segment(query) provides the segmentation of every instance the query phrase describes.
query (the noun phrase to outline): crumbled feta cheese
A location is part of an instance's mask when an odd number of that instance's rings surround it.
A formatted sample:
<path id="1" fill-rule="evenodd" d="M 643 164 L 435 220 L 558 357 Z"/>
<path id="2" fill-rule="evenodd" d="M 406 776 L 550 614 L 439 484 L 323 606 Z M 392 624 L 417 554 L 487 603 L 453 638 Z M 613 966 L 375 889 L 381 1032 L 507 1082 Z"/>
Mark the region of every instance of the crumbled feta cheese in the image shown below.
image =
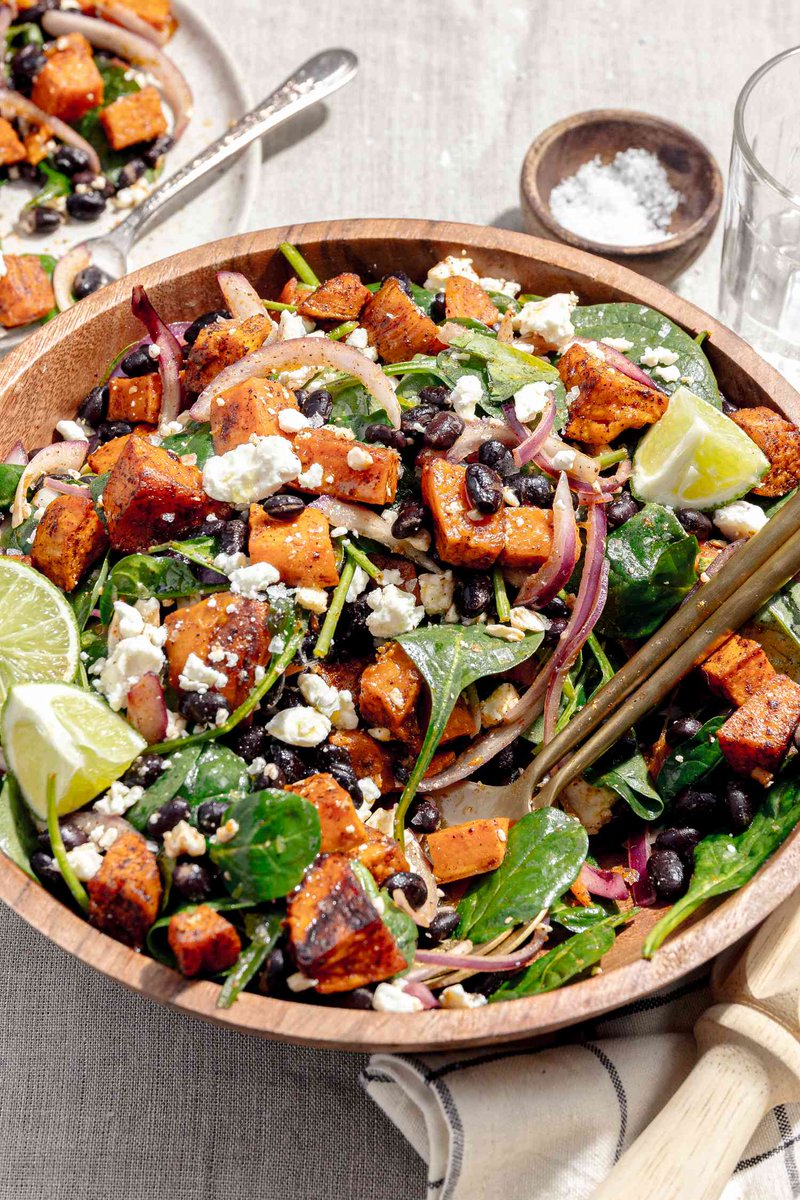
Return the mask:
<path id="1" fill-rule="evenodd" d="M 374 590 L 367 595 L 366 600 L 372 611 L 365 621 L 373 636 L 390 638 L 412 630 L 420 623 L 426 612 L 422 606 L 417 606 L 414 596 L 392 584 Z"/>
<path id="2" fill-rule="evenodd" d="M 380 788 L 372 776 L 358 781 L 358 786 L 364 801 L 371 804 L 380 798 L 382 793 Z"/>
<path id="3" fill-rule="evenodd" d="M 487 623 L 485 626 L 485 632 L 490 636 L 510 642 L 522 641 L 525 635 L 521 629 L 515 628 L 508 625 L 495 623 Z"/>
<path id="4" fill-rule="evenodd" d="M 519 693 L 513 684 L 506 682 L 499 685 L 481 704 L 481 715 L 483 726 L 492 727 L 501 724 L 519 701 Z"/>
<path id="5" fill-rule="evenodd" d="M 575 293 L 557 293 L 543 300 L 527 302 L 514 318 L 514 325 L 524 337 L 534 337 L 540 343 L 542 348 L 562 351 L 575 336 L 575 331 L 570 317 L 579 300 Z"/>
<path id="6" fill-rule="evenodd" d="M 652 348 L 648 346 L 641 356 L 640 362 L 642 366 L 651 367 L 655 367 L 659 365 L 668 366 L 674 365 L 678 360 L 678 354 L 663 346 Z"/>
<path id="7" fill-rule="evenodd" d="M 620 352 L 625 353 L 633 348 L 634 343 L 624 337 L 618 338 L 613 338 L 605 337 L 601 339 L 602 343 Z"/>
<path id="8" fill-rule="evenodd" d="M 318 488 L 322 485 L 324 472 L 321 463 L 311 463 L 307 469 L 299 474 L 297 478 L 301 487 L 312 489 Z"/>
<path id="9" fill-rule="evenodd" d="M 74 848 L 66 853 L 66 858 L 80 882 L 87 882 L 93 878 L 101 868 L 103 859 L 97 845 L 91 840 Z M 60 870 L 57 862 L 54 858 L 52 864 L 55 870 Z"/>
<path id="10" fill-rule="evenodd" d="M 552 457 L 552 464 L 555 469 L 560 470 L 569 470 L 574 467 L 576 458 L 576 451 L 569 449 L 557 451 Z"/>
<path id="11" fill-rule="evenodd" d="M 286 984 L 290 991 L 297 993 L 313 988 L 317 986 L 318 980 L 310 977 L 298 971 L 293 973 L 286 978 Z"/>
<path id="12" fill-rule="evenodd" d="M 286 341 L 304 337 L 314 329 L 314 323 L 303 318 L 298 314 L 285 310 L 281 312 L 277 332 L 277 340 Z"/>
<path id="13" fill-rule="evenodd" d="M 378 984 L 373 995 L 372 1002 L 372 1008 L 379 1012 L 398 1013 L 403 1012 L 407 1013 L 422 1011 L 423 1007 L 421 1000 L 417 997 L 409 994 L 397 982 L 393 983 L 383 982 Z"/>
<path id="14" fill-rule="evenodd" d="M 203 488 L 210 497 L 239 506 L 244 506 L 272 495 L 285 484 L 298 478 L 302 465 L 287 439 L 278 435 L 259 436 L 228 451 L 224 454 L 211 456 L 203 467 Z"/>
<path id="15" fill-rule="evenodd" d="M 234 838 L 239 831 L 239 824 L 234 818 L 228 818 L 217 830 L 213 840 L 218 844 L 225 844 Z"/>
<path id="16" fill-rule="evenodd" d="M 290 433 L 295 433 L 310 425 L 309 419 L 302 413 L 298 410 L 291 408 L 279 410 L 277 417 L 277 421 L 280 429 L 285 432 Z"/>
<path id="17" fill-rule="evenodd" d="M 476 406 L 483 398 L 483 389 L 479 379 L 476 375 L 465 374 L 458 379 L 455 388 L 451 391 L 450 400 L 453 408 L 457 415 L 464 419 L 473 419 L 476 414 Z"/>
<path id="18" fill-rule="evenodd" d="M 180 421 L 175 420 L 173 421 L 167 422 L 159 427 L 159 434 L 163 437 L 171 436 L 182 433 L 184 426 Z"/>
<path id="19" fill-rule="evenodd" d="M 515 413 L 519 421 L 526 423 L 532 421 L 534 417 L 541 414 L 551 397 L 553 385 L 544 381 L 538 381 L 523 386 L 514 396 Z"/>
<path id="20" fill-rule="evenodd" d="M 392 740 L 391 731 L 384 727 L 372 727 L 367 731 L 371 737 L 377 741 L 386 742 Z"/>
<path id="21" fill-rule="evenodd" d="M 478 992 L 472 993 L 466 991 L 461 984 L 455 984 L 443 989 L 439 996 L 441 1007 L 449 1009 L 471 1009 L 485 1006 L 488 1002 L 487 997 Z"/>
<path id="22" fill-rule="evenodd" d="M 427 615 L 432 616 L 445 614 L 452 604 L 454 596 L 454 579 L 452 570 L 447 570 L 441 573 L 421 573 L 418 577 L 418 581 L 422 603 Z"/>
<path id="23" fill-rule="evenodd" d="M 78 422 L 71 420 L 61 420 L 56 425 L 56 430 L 61 437 L 66 440 L 88 441 L 88 436 L 83 428 Z"/>
<path id="24" fill-rule="evenodd" d="M 93 807 L 94 811 L 108 815 L 123 815 L 127 810 L 135 805 L 142 797 L 144 790 L 141 786 L 137 785 L 129 787 L 117 779 L 111 786 L 108 792 L 94 803 Z"/>
<path id="25" fill-rule="evenodd" d="M 375 463 L 372 455 L 367 450 L 360 446 L 355 446 L 347 453 L 347 465 L 352 469 L 358 471 L 366 470 Z"/>
<path id="26" fill-rule="evenodd" d="M 666 382 L 677 382 L 680 378 L 680 369 L 676 366 L 671 365 L 667 366 L 658 366 L 652 372 L 653 376 L 658 376 Z"/>
<path id="27" fill-rule="evenodd" d="M 89 834 L 90 839 L 102 852 L 107 852 L 118 838 L 120 832 L 117 828 L 98 825 Z"/>
<path id="28" fill-rule="evenodd" d="M 438 292 L 443 290 L 448 279 L 454 277 L 461 277 L 469 279 L 475 282 L 479 282 L 479 278 L 473 267 L 473 259 L 465 257 L 457 257 L 450 255 L 429 270 L 424 286 L 427 290 Z"/>
<path id="29" fill-rule="evenodd" d="M 333 726 L 340 729 L 357 729 L 358 721 L 351 691 L 347 690 L 340 690 L 329 684 L 318 674 L 311 672 L 303 672 L 297 682 L 301 694 L 306 703 L 331 721 Z"/>
<path id="30" fill-rule="evenodd" d="M 103 694 L 114 711 L 118 711 L 126 706 L 129 691 L 146 673 L 161 674 L 165 661 L 163 651 L 145 634 L 124 638 L 104 662 L 95 685 Z"/>
<path id="31" fill-rule="evenodd" d="M 235 570 L 248 564 L 248 559 L 246 555 L 241 552 L 229 553 L 220 552 L 213 558 L 212 565 L 214 569 L 224 574 L 229 575 Z"/>
<path id="32" fill-rule="evenodd" d="M 540 614 L 523 606 L 511 607 L 509 622 L 513 628 L 519 629 L 526 633 L 544 632 L 547 627 L 546 623 Z"/>
<path id="33" fill-rule="evenodd" d="M 743 500 L 737 500 L 717 510 L 713 516 L 714 523 L 723 535 L 730 540 L 749 537 L 755 534 L 767 523 L 768 519 L 764 511 L 753 503 Z"/>
<path id="34" fill-rule="evenodd" d="M 266 727 L 268 734 L 289 745 L 310 747 L 318 745 L 327 738 L 331 731 L 332 723 L 328 718 L 311 707 L 297 706 L 281 711 L 271 718 Z"/>
<path id="35" fill-rule="evenodd" d="M 368 345 L 368 334 L 366 328 L 359 326 L 352 331 L 346 339 L 346 344 L 359 349 L 365 349 Z"/>
<path id="36" fill-rule="evenodd" d="M 488 292 L 498 293 L 507 296 L 512 299 L 516 298 L 521 290 L 521 285 L 515 281 L 491 277 L 480 277 L 479 282 L 480 286 Z"/>
<path id="37" fill-rule="evenodd" d="M 231 572 L 229 577 L 232 592 L 250 599 L 262 600 L 266 598 L 268 588 L 279 581 L 279 573 L 276 568 L 266 562 L 257 562 L 249 565 L 237 568 Z"/>
<path id="38" fill-rule="evenodd" d="M 324 589 L 309 587 L 298 587 L 295 594 L 297 603 L 300 607 L 317 614 L 321 614 L 327 610 L 329 601 L 328 593 Z"/>
<path id="39" fill-rule="evenodd" d="M 210 690 L 223 688 L 228 682 L 227 674 L 206 663 L 195 653 L 191 652 L 188 656 L 178 680 L 179 686 L 183 691 L 204 694 Z"/>
<path id="40" fill-rule="evenodd" d="M 273 635 L 269 644 L 268 649 L 270 654 L 278 655 L 282 654 L 286 647 L 285 638 L 280 635 Z"/>
<path id="41" fill-rule="evenodd" d="M 185 718 L 177 712 L 167 709 L 167 721 L 166 740 L 178 739 L 187 736 L 187 724 Z"/>
<path id="42" fill-rule="evenodd" d="M 347 591 L 345 599 L 346 603 L 353 603 L 362 593 L 368 585 L 369 581 L 369 577 L 364 569 L 356 564 L 353 576 Z"/>
<path id="43" fill-rule="evenodd" d="M 163 839 L 163 846 L 165 854 L 172 859 L 183 855 L 198 857 L 204 854 L 206 850 L 206 840 L 203 834 L 185 820 L 181 820 L 170 830 L 165 833 Z"/>

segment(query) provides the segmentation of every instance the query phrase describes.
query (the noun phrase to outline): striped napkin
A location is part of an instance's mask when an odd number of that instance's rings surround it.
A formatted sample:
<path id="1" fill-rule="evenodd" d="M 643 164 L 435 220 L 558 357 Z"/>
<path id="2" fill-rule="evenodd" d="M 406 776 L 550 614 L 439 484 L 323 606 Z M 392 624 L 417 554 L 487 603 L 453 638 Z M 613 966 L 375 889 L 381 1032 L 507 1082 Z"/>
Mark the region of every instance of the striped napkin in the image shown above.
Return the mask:
<path id="1" fill-rule="evenodd" d="M 361 1076 L 362 1085 L 428 1165 L 427 1200 L 585 1200 L 687 1076 L 696 1058 L 693 1024 L 711 1001 L 705 977 L 699 977 L 632 1005 L 543 1049 L 526 1043 L 442 1056 L 373 1055 Z M 800 1197 L 800 1174 L 795 1149 L 800 1139 L 800 1105 L 776 1108 L 760 1125 L 724 1194 L 723 1200 L 793 1200 Z"/>

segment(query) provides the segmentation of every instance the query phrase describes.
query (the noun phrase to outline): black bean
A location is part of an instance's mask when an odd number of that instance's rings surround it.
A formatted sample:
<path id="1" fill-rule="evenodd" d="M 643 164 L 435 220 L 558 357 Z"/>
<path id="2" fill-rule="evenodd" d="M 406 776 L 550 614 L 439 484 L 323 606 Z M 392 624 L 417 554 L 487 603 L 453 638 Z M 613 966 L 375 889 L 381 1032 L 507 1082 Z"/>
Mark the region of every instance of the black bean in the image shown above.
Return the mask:
<path id="1" fill-rule="evenodd" d="M 199 903 L 210 897 L 212 890 L 212 882 L 208 871 L 204 865 L 194 862 L 184 861 L 176 864 L 172 878 L 172 887 L 190 903 Z"/>
<path id="2" fill-rule="evenodd" d="M 208 326 L 230 318 L 230 313 L 226 310 L 212 310 L 202 314 L 191 323 L 184 332 L 184 343 L 188 346 L 192 346 L 196 340 L 201 330 Z"/>
<path id="3" fill-rule="evenodd" d="M 496 439 L 490 439 L 481 445 L 478 452 L 478 461 L 497 472 L 504 480 L 516 474 L 517 470 L 511 450 L 500 441 Z"/>
<path id="4" fill-rule="evenodd" d="M 301 399 L 297 396 L 301 412 L 310 422 L 313 427 L 320 427 L 324 425 L 331 415 L 333 404 L 332 394 L 325 387 L 309 392 L 304 392 Z"/>
<path id="5" fill-rule="evenodd" d="M 203 693 L 193 692 L 181 693 L 178 702 L 178 710 L 190 723 L 209 727 L 215 725 L 217 713 L 227 708 L 227 702 L 223 696 L 213 690 Z"/>
<path id="6" fill-rule="evenodd" d="M 263 504 L 264 511 L 274 518 L 289 519 L 295 517 L 305 509 L 305 502 L 302 497 L 288 494 L 278 494 L 267 499 Z"/>
<path id="7" fill-rule="evenodd" d="M 464 428 L 464 420 L 455 413 L 448 411 L 439 411 L 428 424 L 423 437 L 423 444 L 427 447 L 442 450 L 449 449 L 457 440 Z"/>
<path id="8" fill-rule="evenodd" d="M 695 736 L 702 727 L 702 723 L 694 717 L 684 716 L 670 721 L 666 726 L 665 737 L 667 744 L 672 747 L 677 746 Z"/>
<path id="9" fill-rule="evenodd" d="M 400 508 L 392 526 L 392 535 L 398 539 L 404 539 L 415 535 L 422 529 L 426 515 L 426 510 L 422 504 L 414 500 L 407 500 Z"/>
<path id="10" fill-rule="evenodd" d="M 109 390 L 107 385 L 102 385 L 92 389 L 84 399 L 78 409 L 77 416 L 97 428 L 103 421 L 106 415 L 109 398 Z"/>
<path id="11" fill-rule="evenodd" d="M 547 618 L 565 617 L 569 617 L 570 613 L 570 609 L 563 599 L 559 597 L 555 597 L 541 610 Z"/>
<path id="12" fill-rule="evenodd" d="M 235 738 L 233 745 L 235 752 L 248 763 L 252 763 L 257 757 L 263 757 L 267 739 L 267 735 L 263 727 L 254 725 L 239 732 Z"/>
<path id="13" fill-rule="evenodd" d="M 352 766 L 335 763 L 333 763 L 328 767 L 328 771 L 337 783 L 350 794 L 351 798 L 359 805 L 363 802 L 364 798 L 359 786 L 355 772 Z"/>
<path id="14" fill-rule="evenodd" d="M 118 437 L 123 436 L 132 432 L 132 425 L 123 421 L 103 421 L 97 427 L 97 434 L 100 444 L 103 444 Z"/>
<path id="15" fill-rule="evenodd" d="M 65 850 L 69 851 L 89 841 L 87 834 L 82 830 L 72 825 L 68 821 L 60 822 L 61 835 Z M 37 840 L 41 847 L 51 853 L 52 849 L 48 832 L 44 830 L 38 835 Z"/>
<path id="16" fill-rule="evenodd" d="M 701 833 L 696 829 L 684 826 L 662 830 L 657 836 L 653 844 L 654 848 L 673 851 L 681 856 L 686 861 L 691 864 L 695 847 L 701 839 Z"/>
<path id="17" fill-rule="evenodd" d="M 549 625 L 544 634 L 543 640 L 546 645 L 555 645 L 560 639 L 568 623 L 568 619 L 563 617 L 557 617 L 550 620 Z"/>
<path id="18" fill-rule="evenodd" d="M 71 178 L 78 172 L 84 172 L 90 169 L 90 159 L 86 151 L 79 147 L 61 145 L 56 151 L 53 157 L 53 162 L 56 169 Z"/>
<path id="19" fill-rule="evenodd" d="M 419 404 L 426 405 L 432 405 L 438 408 L 448 408 L 450 401 L 451 389 L 445 385 L 430 385 L 419 390 L 417 398 Z"/>
<path id="20" fill-rule="evenodd" d="M 389 280 L 394 279 L 403 291 L 409 298 L 413 298 L 412 287 L 412 282 L 407 274 L 401 270 L 390 274 L 383 277 L 382 284 Z"/>
<path id="21" fill-rule="evenodd" d="M 676 799 L 673 810 L 673 815 L 686 825 L 703 830 L 707 830 L 718 823 L 720 814 L 720 805 L 717 797 L 714 793 L 694 788 L 687 788 L 680 793 Z"/>
<path id="22" fill-rule="evenodd" d="M 426 797 L 416 801 L 412 808 L 408 825 L 417 833 L 425 834 L 434 832 L 440 827 L 441 817 L 437 804 L 432 798 Z"/>
<path id="23" fill-rule="evenodd" d="M 73 176 L 72 183 L 75 188 L 82 185 L 91 189 L 99 191 L 103 190 L 105 186 L 104 178 L 90 169 L 78 172 Z M 97 186 L 94 181 L 98 181 Z"/>
<path id="24" fill-rule="evenodd" d="M 24 9 L 24 19 L 26 23 L 39 23 L 46 12 L 49 11 L 60 9 L 61 5 L 61 0 L 39 0 L 39 3 L 29 8 Z"/>
<path id="25" fill-rule="evenodd" d="M 501 786 L 509 783 L 518 775 L 525 751 L 515 742 L 501 750 L 497 755 L 476 772 L 478 782 Z"/>
<path id="26" fill-rule="evenodd" d="M 435 944 L 454 936 L 460 923 L 460 917 L 458 913 L 452 910 L 440 910 L 433 918 L 428 928 L 420 930 L 422 941 Z"/>
<path id="27" fill-rule="evenodd" d="M 339 993 L 337 999 L 339 1005 L 348 1009 L 365 1010 L 372 1010 L 372 993 L 367 987 L 360 987 L 351 991 Z"/>
<path id="28" fill-rule="evenodd" d="M 156 139 L 147 147 L 142 152 L 142 157 L 147 167 L 153 168 L 157 166 L 160 160 L 171 148 L 174 143 L 174 138 L 170 135 L 166 134 Z"/>
<path id="29" fill-rule="evenodd" d="M 28 162 L 20 162 L 7 168 L 9 179 L 19 179 L 40 184 L 43 182 L 44 178 L 39 168 L 33 164 Z"/>
<path id="30" fill-rule="evenodd" d="M 73 285 L 73 293 L 76 299 L 80 300 L 93 293 L 112 282 L 111 276 L 96 266 L 92 265 L 77 273 Z"/>
<path id="31" fill-rule="evenodd" d="M 344 747 L 327 742 L 318 746 L 315 751 L 315 758 L 322 771 L 329 771 L 331 766 L 335 765 L 352 769 L 352 758 L 350 752 Z"/>
<path id="32" fill-rule="evenodd" d="M 490 576 L 483 574 L 475 573 L 464 580 L 459 589 L 458 606 L 462 614 L 469 617 L 475 617 L 487 610 L 492 601 L 493 595 L 493 584 Z"/>
<path id="33" fill-rule="evenodd" d="M 616 529 L 636 515 L 640 507 L 630 494 L 623 493 L 612 501 L 606 507 L 606 514 L 610 529 Z"/>
<path id="34" fill-rule="evenodd" d="M 374 640 L 367 624 L 367 619 L 371 612 L 364 597 L 360 597 L 355 601 L 345 605 L 337 627 L 333 648 L 333 659 L 351 659 L 360 655 L 374 655 Z M 313 644 L 310 650 L 313 658 Z"/>
<path id="35" fill-rule="evenodd" d="M 711 537 L 714 529 L 710 518 L 703 513 L 696 510 L 686 509 L 676 509 L 675 514 L 678 520 L 688 534 L 694 534 L 700 541 L 704 541 Z"/>
<path id="36" fill-rule="evenodd" d="M 14 87 L 25 96 L 30 96 L 36 76 L 46 64 L 47 60 L 39 47 L 32 43 L 20 49 L 11 60 L 11 73 Z"/>
<path id="37" fill-rule="evenodd" d="M 380 444 L 401 451 L 409 444 L 407 439 L 400 430 L 384 424 L 374 423 L 365 427 L 363 434 L 363 441 L 372 444 Z"/>
<path id="38" fill-rule="evenodd" d="M 62 884 L 63 878 L 55 862 L 54 857 L 44 851 L 38 850 L 32 853 L 29 860 L 31 868 L 42 881 L 53 885 Z"/>
<path id="39" fill-rule="evenodd" d="M 445 296 L 444 292 L 437 292 L 430 306 L 430 313 L 431 319 L 435 322 L 445 321 L 446 315 Z"/>
<path id="40" fill-rule="evenodd" d="M 307 776 L 309 772 L 299 755 L 294 749 L 282 743 L 273 740 L 265 746 L 263 757 L 277 767 L 283 774 L 289 783 L 295 782 Z"/>
<path id="41" fill-rule="evenodd" d="M 488 514 L 497 513 L 503 502 L 503 483 L 497 472 L 481 463 L 469 463 L 466 469 L 465 483 L 467 495 L 474 508 L 481 513 Z"/>
<path id="42" fill-rule="evenodd" d="M 229 577 L 223 573 L 216 570 L 213 568 L 196 566 L 195 573 L 199 582 L 205 585 L 216 586 L 220 585 L 223 586 L 227 585 L 229 581 Z"/>
<path id="43" fill-rule="evenodd" d="M 674 850 L 660 849 L 652 852 L 647 864 L 648 875 L 655 889 L 658 898 L 667 902 L 672 902 L 681 896 L 685 890 L 687 882 L 687 871 L 681 858 Z"/>
<path id="44" fill-rule="evenodd" d="M 71 194 L 67 197 L 66 204 L 67 210 L 70 216 L 79 221 L 93 221 L 106 209 L 106 198 L 100 191 L 92 190 L 91 191 Z"/>
<path id="45" fill-rule="evenodd" d="M 725 800 L 730 816 L 731 824 L 736 832 L 740 832 L 748 828 L 752 822 L 758 807 L 749 788 L 742 780 L 730 780 L 726 786 L 725 791 Z"/>
<path id="46" fill-rule="evenodd" d="M 145 173 L 147 166 L 143 159 L 139 158 L 133 158 L 120 169 L 115 185 L 118 192 L 133 185 Z"/>
<path id="47" fill-rule="evenodd" d="M 510 487 L 523 505 L 544 508 L 552 507 L 554 496 L 554 488 L 550 481 L 543 475 L 533 475 L 520 473 L 506 478 L 506 485 Z"/>
<path id="48" fill-rule="evenodd" d="M 20 220 L 20 225 L 24 232 L 29 234 L 50 233 L 59 227 L 64 221 L 64 215 L 54 208 L 44 205 L 37 205 L 24 213 Z"/>
<path id="49" fill-rule="evenodd" d="M 423 435 L 431 421 L 437 416 L 439 410 L 431 405 L 418 405 L 403 412 L 401 418 L 401 431 L 409 438 L 414 439 Z"/>
<path id="50" fill-rule="evenodd" d="M 271 994 L 282 989 L 282 983 L 287 971 L 288 964 L 286 956 L 281 946 L 276 946 L 270 953 L 258 977 L 258 990 L 263 994 Z"/>
<path id="51" fill-rule="evenodd" d="M 203 833 L 210 836 L 218 829 L 229 806 L 229 801 L 210 799 L 202 802 L 196 810 L 195 816 L 198 829 Z"/>
<path id="52" fill-rule="evenodd" d="M 239 519 L 232 519 L 220 525 L 219 532 L 219 548 L 221 553 L 230 555 L 243 552 L 247 540 L 248 528 L 247 522 Z"/>
<path id="53" fill-rule="evenodd" d="M 133 764 L 124 775 L 122 781 L 127 786 L 140 786 L 147 788 L 159 778 L 166 768 L 164 760 L 155 754 L 146 753 L 140 756 Z"/>
<path id="54" fill-rule="evenodd" d="M 173 829 L 180 821 L 188 818 L 190 811 L 187 801 L 181 797 L 174 797 L 150 815 L 147 821 L 147 831 L 151 836 L 162 837 L 167 832 Z"/>
<path id="55" fill-rule="evenodd" d="M 122 358 L 119 364 L 121 370 L 127 377 L 140 377 L 158 372 L 158 360 L 149 354 L 149 345 L 142 345 L 135 348 Z"/>
<path id="56" fill-rule="evenodd" d="M 409 871 L 397 871 L 385 880 L 381 886 L 391 895 L 396 889 L 401 891 L 412 909 L 417 909 L 421 907 L 427 898 L 427 888 L 424 880 L 419 874 Z"/>
<path id="57" fill-rule="evenodd" d="M 721 396 L 722 411 L 726 415 L 731 416 L 734 412 L 738 411 L 737 406 L 729 401 L 726 396 Z"/>

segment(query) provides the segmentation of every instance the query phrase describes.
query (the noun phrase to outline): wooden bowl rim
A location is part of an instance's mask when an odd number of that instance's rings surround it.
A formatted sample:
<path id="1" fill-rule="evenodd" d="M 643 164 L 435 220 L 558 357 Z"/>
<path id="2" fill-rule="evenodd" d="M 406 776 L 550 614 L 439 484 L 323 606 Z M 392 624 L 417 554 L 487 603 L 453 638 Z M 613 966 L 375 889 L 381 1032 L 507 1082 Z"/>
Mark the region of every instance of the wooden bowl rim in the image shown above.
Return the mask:
<path id="1" fill-rule="evenodd" d="M 593 1018 L 638 1000 L 692 972 L 751 931 L 794 890 L 800 870 L 800 836 L 795 832 L 749 884 L 689 927 L 675 934 L 651 961 L 641 959 L 554 992 L 471 1010 L 435 1010 L 412 1014 L 387 1014 L 296 1003 L 244 993 L 229 1011 L 215 1008 L 220 986 L 208 981 L 186 981 L 175 971 L 137 953 L 90 926 L 0 853 L 0 898 L 33 927 L 96 970 L 144 996 L 228 1028 L 286 1042 L 363 1052 L 368 1050 L 431 1051 L 520 1040 Z M 543 266 L 592 277 L 639 302 L 658 309 L 687 329 L 708 330 L 716 347 L 762 390 L 775 396 L 783 409 L 800 413 L 800 395 L 751 348 L 709 315 L 648 278 L 584 252 L 524 234 L 488 227 L 418 220 L 367 219 L 331 221 L 242 234 L 187 251 L 140 270 L 91 297 L 42 328 L 0 364 L 0 395 L 41 364 L 54 344 L 72 337 L 79 343 L 82 323 L 128 304 L 132 282 L 155 285 L 257 253 L 274 252 L 283 240 L 302 246 L 325 241 L 403 241 L 455 246 L 477 252 L 506 252 L 534 259 Z"/>
<path id="2" fill-rule="evenodd" d="M 676 122 L 638 110 L 616 109 L 592 109 L 570 116 L 552 124 L 539 134 L 526 153 L 521 173 L 521 186 L 525 197 L 539 222 L 560 240 L 578 249 L 618 259 L 662 259 L 679 250 L 697 238 L 717 220 L 720 213 L 723 193 L 723 181 L 721 171 L 714 155 L 697 136 Z M 598 242 L 574 233 L 559 223 L 553 216 L 548 204 L 542 199 L 538 185 L 538 170 L 546 151 L 566 133 L 579 126 L 597 123 L 603 121 L 613 124 L 638 124 L 668 132 L 693 145 L 707 161 L 711 170 L 710 197 L 703 211 L 689 226 L 667 239 L 653 244 L 625 245 Z"/>

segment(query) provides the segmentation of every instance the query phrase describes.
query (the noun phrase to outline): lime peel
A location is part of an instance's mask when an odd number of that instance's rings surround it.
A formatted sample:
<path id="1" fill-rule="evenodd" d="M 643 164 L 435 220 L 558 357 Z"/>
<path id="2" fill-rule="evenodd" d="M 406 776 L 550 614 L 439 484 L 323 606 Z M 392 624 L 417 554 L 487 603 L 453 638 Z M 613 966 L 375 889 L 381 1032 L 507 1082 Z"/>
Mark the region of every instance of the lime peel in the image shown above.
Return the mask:
<path id="1" fill-rule="evenodd" d="M 12 557 L 0 557 L 0 704 L 12 685 L 30 681 L 69 681 L 75 677 L 79 662 L 80 636 L 72 608 L 62 592 L 42 574 Z"/>

